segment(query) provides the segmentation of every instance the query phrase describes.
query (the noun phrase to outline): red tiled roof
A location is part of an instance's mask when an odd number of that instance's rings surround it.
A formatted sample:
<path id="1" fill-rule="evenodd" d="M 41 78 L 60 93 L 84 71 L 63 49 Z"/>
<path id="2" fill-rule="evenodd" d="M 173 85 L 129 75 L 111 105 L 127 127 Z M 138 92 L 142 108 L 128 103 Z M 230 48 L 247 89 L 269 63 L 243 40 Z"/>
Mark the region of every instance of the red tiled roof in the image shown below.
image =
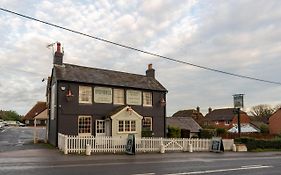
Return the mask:
<path id="1" fill-rule="evenodd" d="M 33 118 L 42 112 L 47 108 L 46 103 L 47 102 L 37 102 L 29 112 L 24 116 L 23 120 L 26 120 L 35 119 Z"/>

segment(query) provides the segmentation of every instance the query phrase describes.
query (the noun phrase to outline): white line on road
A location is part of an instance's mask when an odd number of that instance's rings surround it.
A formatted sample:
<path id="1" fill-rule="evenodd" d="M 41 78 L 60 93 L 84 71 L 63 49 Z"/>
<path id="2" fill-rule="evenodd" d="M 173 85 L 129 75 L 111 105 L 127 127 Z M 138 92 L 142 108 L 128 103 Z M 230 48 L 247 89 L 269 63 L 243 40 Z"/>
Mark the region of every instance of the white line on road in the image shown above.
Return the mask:
<path id="1" fill-rule="evenodd" d="M 252 165 L 250 166 L 243 166 L 239 168 L 222 169 L 212 170 L 199 171 L 189 172 L 178 173 L 166 174 L 164 175 L 185 175 L 202 174 L 214 173 L 223 172 L 233 171 L 246 170 L 255 169 L 270 168 L 274 166 L 270 166 L 256 165 Z"/>

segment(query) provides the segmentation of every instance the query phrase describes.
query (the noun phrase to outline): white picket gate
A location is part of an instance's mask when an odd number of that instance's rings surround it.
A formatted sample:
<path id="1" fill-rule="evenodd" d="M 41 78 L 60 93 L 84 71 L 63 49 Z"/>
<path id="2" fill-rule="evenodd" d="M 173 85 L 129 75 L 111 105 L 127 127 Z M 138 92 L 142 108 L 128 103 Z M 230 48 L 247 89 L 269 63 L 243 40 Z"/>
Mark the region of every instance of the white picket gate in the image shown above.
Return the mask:
<path id="1" fill-rule="evenodd" d="M 101 153 L 110 153 L 125 152 L 126 148 L 127 138 L 117 138 L 106 136 L 95 137 L 93 136 L 69 136 L 58 133 L 58 145 L 59 149 L 63 151 L 65 154 L 72 153 L 80 153 L 86 151 L 86 145 L 89 144 L 91 148 L 91 152 L 96 153 L 100 152 Z M 175 151 L 188 151 L 190 144 L 193 151 L 209 151 L 210 149 L 211 139 L 199 139 L 177 138 L 156 138 L 154 137 L 148 138 L 135 138 L 135 142 L 136 152 L 159 152 L 162 146 L 165 150 L 170 152 Z"/>

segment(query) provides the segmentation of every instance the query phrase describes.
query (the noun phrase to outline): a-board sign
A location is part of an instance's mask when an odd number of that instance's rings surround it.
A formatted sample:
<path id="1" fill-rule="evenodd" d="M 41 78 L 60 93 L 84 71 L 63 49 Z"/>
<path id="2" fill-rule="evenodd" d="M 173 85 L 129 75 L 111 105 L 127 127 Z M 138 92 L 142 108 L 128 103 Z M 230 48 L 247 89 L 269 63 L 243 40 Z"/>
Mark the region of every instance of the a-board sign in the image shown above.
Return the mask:
<path id="1" fill-rule="evenodd" d="M 211 141 L 211 147 L 210 151 L 215 152 L 224 152 L 224 148 L 222 138 L 220 137 L 213 137 Z"/>
<path id="2" fill-rule="evenodd" d="M 135 135 L 133 134 L 128 134 L 128 137 L 126 147 L 126 153 L 132 155 L 136 154 L 135 153 Z"/>

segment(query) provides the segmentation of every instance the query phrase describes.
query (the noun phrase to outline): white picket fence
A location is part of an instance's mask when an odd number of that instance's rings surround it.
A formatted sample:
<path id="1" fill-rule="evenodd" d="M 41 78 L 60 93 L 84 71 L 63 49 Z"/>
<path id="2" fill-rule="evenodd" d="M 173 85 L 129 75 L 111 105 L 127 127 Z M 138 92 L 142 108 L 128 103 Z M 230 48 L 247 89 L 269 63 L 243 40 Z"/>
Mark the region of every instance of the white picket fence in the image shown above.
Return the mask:
<path id="1" fill-rule="evenodd" d="M 127 139 L 116 138 L 112 137 L 105 136 L 101 137 L 87 136 L 70 136 L 59 133 L 58 136 L 58 148 L 64 152 L 64 154 L 73 153 L 80 153 L 86 151 L 86 145 L 89 144 L 92 153 L 110 153 L 125 152 L 126 148 Z M 152 137 L 154 138 L 135 138 L 135 144 L 136 152 L 160 152 L 161 146 L 167 151 L 188 151 L 191 146 L 193 151 L 209 151 L 210 149 L 211 139 L 199 139 L 177 138 L 158 138 Z M 225 142 L 233 143 L 233 140 L 226 140 L 222 141 Z"/>

